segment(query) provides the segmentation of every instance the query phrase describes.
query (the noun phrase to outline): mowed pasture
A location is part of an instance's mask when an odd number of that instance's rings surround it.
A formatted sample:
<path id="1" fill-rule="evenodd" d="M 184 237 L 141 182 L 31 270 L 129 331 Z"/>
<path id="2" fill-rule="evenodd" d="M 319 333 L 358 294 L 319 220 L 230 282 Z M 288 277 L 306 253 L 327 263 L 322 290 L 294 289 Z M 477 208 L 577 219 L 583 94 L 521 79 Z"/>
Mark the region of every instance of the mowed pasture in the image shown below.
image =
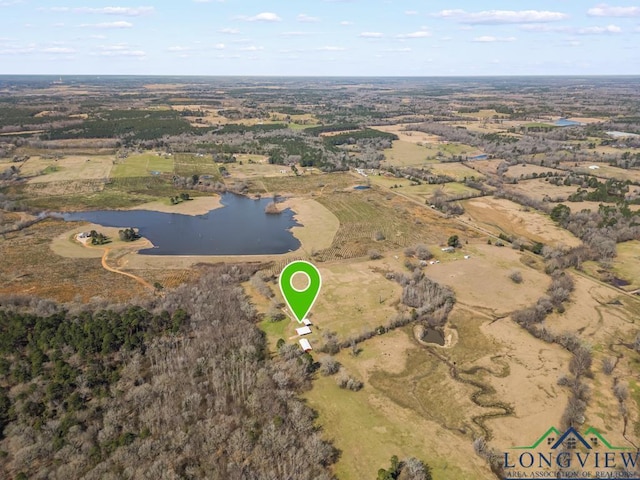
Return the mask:
<path id="1" fill-rule="evenodd" d="M 132 155 L 124 159 L 119 160 L 113 169 L 112 178 L 141 177 L 152 175 L 154 171 L 158 173 L 173 173 L 174 169 L 174 161 L 172 157 L 165 158 L 154 153 L 147 153 L 143 154 Z"/>
<path id="2" fill-rule="evenodd" d="M 222 178 L 218 165 L 215 163 L 210 155 L 182 153 L 174 154 L 175 174 L 183 177 L 187 177 L 195 175 L 202 176 L 208 176 L 210 180 L 220 181 Z"/>
<path id="3" fill-rule="evenodd" d="M 444 184 L 425 184 L 404 186 L 400 188 L 394 189 L 394 192 L 399 193 L 421 203 L 427 204 L 430 203 L 430 199 L 438 192 L 448 197 L 472 197 L 481 193 L 477 190 L 460 183 L 454 182 Z"/>
<path id="4" fill-rule="evenodd" d="M 485 178 L 485 175 L 476 171 L 469 167 L 459 162 L 445 162 L 433 164 L 428 167 L 431 172 L 436 175 L 442 175 L 451 177 L 458 181 L 462 181 L 466 178 L 474 177 L 476 179 L 481 179 Z"/>
<path id="5" fill-rule="evenodd" d="M 617 277 L 630 283 L 628 286 L 623 287 L 626 291 L 640 289 L 640 241 L 630 241 L 617 244 L 616 252 L 617 256 L 613 261 L 612 270 Z"/>
<path id="6" fill-rule="evenodd" d="M 578 173 L 619 180 L 622 181 L 630 180 L 634 182 L 640 182 L 640 169 L 626 169 L 615 167 L 605 163 L 597 163 L 581 162 L 576 166 L 572 166 L 571 168 L 574 172 Z M 597 169 L 590 169 L 589 166 L 597 166 Z M 620 154 L 619 149 L 615 153 Z"/>
<path id="7" fill-rule="evenodd" d="M 397 135 L 400 141 L 417 144 L 439 143 L 440 139 L 438 136 L 415 130 L 411 130 L 412 126 L 411 124 L 398 124 L 394 125 L 376 126 L 370 128 L 384 132 Z"/>
<path id="8" fill-rule="evenodd" d="M 565 201 L 571 195 L 577 192 L 578 186 L 555 185 L 543 179 L 531 179 L 518 182 L 517 184 L 508 184 L 504 186 L 505 190 L 526 195 L 528 197 L 541 201 L 550 201 L 554 202 Z M 583 189 L 591 191 L 591 189 Z"/>
<path id="9" fill-rule="evenodd" d="M 580 240 L 569 232 L 556 225 L 549 217 L 536 211 L 528 209 L 518 204 L 505 199 L 501 199 L 490 197 L 483 197 L 462 202 L 465 209 L 464 218 L 481 227 L 498 234 L 502 233 L 515 238 L 523 237 L 534 242 L 539 242 L 549 245 L 556 245 L 577 246 L 581 244 Z"/>
<path id="10" fill-rule="evenodd" d="M 506 177 L 518 179 L 527 176 L 545 174 L 546 177 L 550 173 L 555 175 L 556 174 L 563 176 L 565 176 L 567 172 L 549 167 L 546 167 L 537 165 L 527 164 L 518 164 L 516 165 L 510 166 L 505 175 Z"/>
<path id="11" fill-rule="evenodd" d="M 231 179 L 249 179 L 257 177 L 286 176 L 296 176 L 290 167 L 286 166 L 269 164 L 266 157 L 258 155 L 244 155 L 242 156 L 236 155 L 237 161 L 234 163 L 223 164 L 229 174 Z M 251 158 L 251 162 L 247 161 Z"/>
<path id="12" fill-rule="evenodd" d="M 93 156 L 75 155 L 73 156 L 66 156 L 58 160 L 50 159 L 46 159 L 39 156 L 30 158 L 19 166 L 21 175 L 26 177 L 30 177 L 29 183 L 49 183 L 84 180 L 103 180 L 109 178 L 113 165 L 113 156 Z"/>
<path id="13" fill-rule="evenodd" d="M 315 259 L 325 261 L 354 258 L 366 256 L 371 249 L 383 251 L 398 249 L 419 243 L 439 243 L 445 241 L 452 232 L 457 232 L 450 224 L 446 225 L 445 219 L 426 208 L 412 204 L 398 195 L 388 199 L 379 191 L 373 189 L 359 192 L 338 192 L 315 198 L 338 218 L 340 226 L 330 248 L 316 252 Z"/>
<path id="14" fill-rule="evenodd" d="M 420 144 L 403 141 L 393 141 L 392 148 L 384 150 L 385 158 L 384 164 L 388 166 L 425 166 L 431 163 L 440 161 L 444 158 L 449 158 L 460 155 L 464 156 L 476 154 L 478 152 L 475 148 L 462 144 L 445 142 Z"/>

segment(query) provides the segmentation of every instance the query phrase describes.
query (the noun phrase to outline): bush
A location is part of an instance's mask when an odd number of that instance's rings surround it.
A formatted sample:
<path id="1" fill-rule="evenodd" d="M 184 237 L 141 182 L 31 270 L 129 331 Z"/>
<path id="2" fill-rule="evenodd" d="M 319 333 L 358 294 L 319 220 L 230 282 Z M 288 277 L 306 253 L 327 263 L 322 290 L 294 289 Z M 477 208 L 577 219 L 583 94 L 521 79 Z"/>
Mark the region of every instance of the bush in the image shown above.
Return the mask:
<path id="1" fill-rule="evenodd" d="M 381 231 L 376 231 L 374 234 L 374 239 L 377 241 L 382 241 L 386 238 L 383 232 Z"/>
<path id="2" fill-rule="evenodd" d="M 382 254 L 377 250 L 371 249 L 373 250 L 369 250 L 368 255 L 371 260 L 375 260 L 380 259 L 382 258 Z"/>
<path id="3" fill-rule="evenodd" d="M 602 360 L 602 368 L 603 372 L 607 375 L 610 375 L 613 371 L 616 365 L 616 359 L 611 357 L 607 357 Z"/>
<path id="4" fill-rule="evenodd" d="M 322 375 L 327 376 L 333 375 L 337 373 L 340 369 L 340 363 L 331 357 L 326 357 L 321 360 L 320 371 Z"/>
<path id="5" fill-rule="evenodd" d="M 523 278 L 521 272 L 517 271 L 514 271 L 509 274 L 509 278 L 515 283 L 517 284 L 521 284 L 523 280 Z"/>
<path id="6" fill-rule="evenodd" d="M 346 374 L 343 374 L 336 379 L 336 382 L 339 387 L 343 389 L 347 389 L 353 391 L 358 391 L 362 389 L 364 385 L 362 381 L 356 379 Z"/>
<path id="7" fill-rule="evenodd" d="M 420 244 L 415 247 L 415 256 L 420 260 L 428 260 L 434 257 L 433 256 L 433 255 L 424 244 Z"/>

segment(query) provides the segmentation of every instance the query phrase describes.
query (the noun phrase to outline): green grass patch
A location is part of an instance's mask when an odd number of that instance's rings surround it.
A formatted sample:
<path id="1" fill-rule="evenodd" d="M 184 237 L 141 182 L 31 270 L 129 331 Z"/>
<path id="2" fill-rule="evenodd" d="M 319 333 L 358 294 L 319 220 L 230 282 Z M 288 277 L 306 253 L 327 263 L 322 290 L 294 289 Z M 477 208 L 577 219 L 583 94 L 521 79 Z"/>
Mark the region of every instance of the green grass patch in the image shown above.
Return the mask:
<path id="1" fill-rule="evenodd" d="M 175 173 L 180 176 L 185 177 L 196 175 L 202 176 L 204 175 L 209 176 L 211 180 L 221 181 L 222 177 L 218 166 L 210 155 L 205 155 L 199 156 L 196 154 L 178 154 L 174 155 Z"/>
<path id="2" fill-rule="evenodd" d="M 149 153 L 150 154 L 133 155 L 125 159 L 119 161 L 112 170 L 111 178 L 140 177 L 152 175 L 152 172 L 168 173 L 172 173 L 174 169 L 173 159 L 159 156 L 155 154 Z"/>

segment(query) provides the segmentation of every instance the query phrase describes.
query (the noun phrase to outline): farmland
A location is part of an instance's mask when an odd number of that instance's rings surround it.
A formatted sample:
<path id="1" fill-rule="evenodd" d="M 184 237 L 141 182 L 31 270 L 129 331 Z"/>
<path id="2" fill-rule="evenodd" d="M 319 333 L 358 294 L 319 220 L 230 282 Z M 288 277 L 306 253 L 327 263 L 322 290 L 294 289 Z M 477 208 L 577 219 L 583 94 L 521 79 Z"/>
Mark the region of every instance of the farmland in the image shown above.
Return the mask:
<path id="1" fill-rule="evenodd" d="M 125 400 L 179 380 L 190 386 L 232 384 L 246 418 L 229 442 L 254 442 L 291 424 L 295 403 L 269 410 L 269 421 L 251 424 L 262 386 L 272 386 L 290 402 L 301 396 L 313 412 L 307 418 L 338 451 L 324 467 L 340 480 L 373 479 L 393 455 L 426 461 L 436 479 L 496 478 L 476 440 L 483 437 L 489 450 L 499 453 L 541 435 L 540 426 L 595 425 L 616 445 L 636 445 L 640 432 L 638 369 L 637 317 L 640 312 L 640 226 L 640 147 L 635 140 L 610 139 L 607 130 L 638 130 L 632 103 L 622 105 L 619 98 L 637 98 L 637 83 L 629 79 L 580 79 L 591 84 L 588 94 L 573 79 L 407 79 L 364 82 L 357 79 L 138 79 L 133 77 L 64 85 L 23 86 L 25 96 L 0 88 L 4 102 L 25 106 L 6 108 L 1 123 L 0 302 L 49 310 L 41 298 L 64 302 L 73 313 L 95 305 L 118 310 L 117 302 L 140 302 L 172 314 L 183 306 L 191 316 L 187 326 L 148 343 L 145 355 L 121 351 L 127 364 L 117 388 Z M 252 198 L 258 223 L 280 220 L 291 211 L 296 225 L 286 227 L 299 245 L 270 255 L 145 255 L 137 252 L 150 242 L 120 235 L 119 228 L 47 218 L 49 212 L 130 209 L 199 216 L 188 220 L 209 222 L 208 211 L 223 208 L 231 193 Z M 322 290 L 310 313 L 309 356 L 300 351 L 296 327 L 277 285 L 280 272 L 292 259 L 312 261 L 322 275 Z M 35 435 L 68 435 L 51 455 L 51 465 L 70 453 L 80 435 L 63 431 L 60 414 L 68 405 L 34 397 L 34 412 L 41 400 L 53 418 L 27 419 L 28 382 L 8 393 L 17 413 L 5 435 L 44 425 Z M 154 419 L 148 431 L 118 423 L 107 413 L 103 421 L 125 436 L 102 443 L 92 462 L 114 462 L 126 448 L 155 449 L 165 425 Z M 188 441 L 198 423 L 191 421 L 217 409 L 223 396 L 195 394 L 168 412 L 161 394 L 150 411 L 162 414 Z M 227 324 L 204 307 L 223 310 L 236 301 L 239 306 L 231 318 L 246 318 L 240 339 L 227 337 Z M 23 437 L 0 440 L 0 450 L 12 466 L 26 457 Z M 248 227 L 237 243 L 260 237 L 242 215 L 230 216 L 212 234 L 226 236 L 228 224 Z M 74 235 L 93 230 L 107 236 L 105 244 L 82 246 Z M 560 112 L 570 118 L 587 118 L 588 126 L 554 127 Z M 256 378 L 235 376 L 236 360 L 255 366 Z M 192 474 L 191 452 L 177 461 L 183 476 Z M 209 347 L 226 352 L 219 364 L 209 360 Z M 105 334 L 98 348 L 110 349 L 110 337 Z M 84 419 L 81 408 L 64 418 Z M 218 456 L 193 449 L 194 457 Z M 196 283 L 208 278 L 215 290 Z M 209 346 L 196 349 L 205 334 Z M 196 235 L 186 227 L 180 235 Z"/>

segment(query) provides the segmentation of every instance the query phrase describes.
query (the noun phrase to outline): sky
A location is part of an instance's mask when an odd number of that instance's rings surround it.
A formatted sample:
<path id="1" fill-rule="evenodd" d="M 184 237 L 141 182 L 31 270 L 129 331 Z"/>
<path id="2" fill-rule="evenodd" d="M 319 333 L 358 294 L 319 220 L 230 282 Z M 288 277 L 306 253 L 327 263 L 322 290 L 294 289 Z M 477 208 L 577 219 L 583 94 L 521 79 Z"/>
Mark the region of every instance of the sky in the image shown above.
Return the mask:
<path id="1" fill-rule="evenodd" d="M 640 2 L 618 1 L 606 4 L 588 0 L 297 0 L 185 0 L 136 2 L 125 0 L 109 2 L 90 0 L 0 0 L 0 74 L 181 75 L 413 76 L 480 75 L 640 75 Z"/>

